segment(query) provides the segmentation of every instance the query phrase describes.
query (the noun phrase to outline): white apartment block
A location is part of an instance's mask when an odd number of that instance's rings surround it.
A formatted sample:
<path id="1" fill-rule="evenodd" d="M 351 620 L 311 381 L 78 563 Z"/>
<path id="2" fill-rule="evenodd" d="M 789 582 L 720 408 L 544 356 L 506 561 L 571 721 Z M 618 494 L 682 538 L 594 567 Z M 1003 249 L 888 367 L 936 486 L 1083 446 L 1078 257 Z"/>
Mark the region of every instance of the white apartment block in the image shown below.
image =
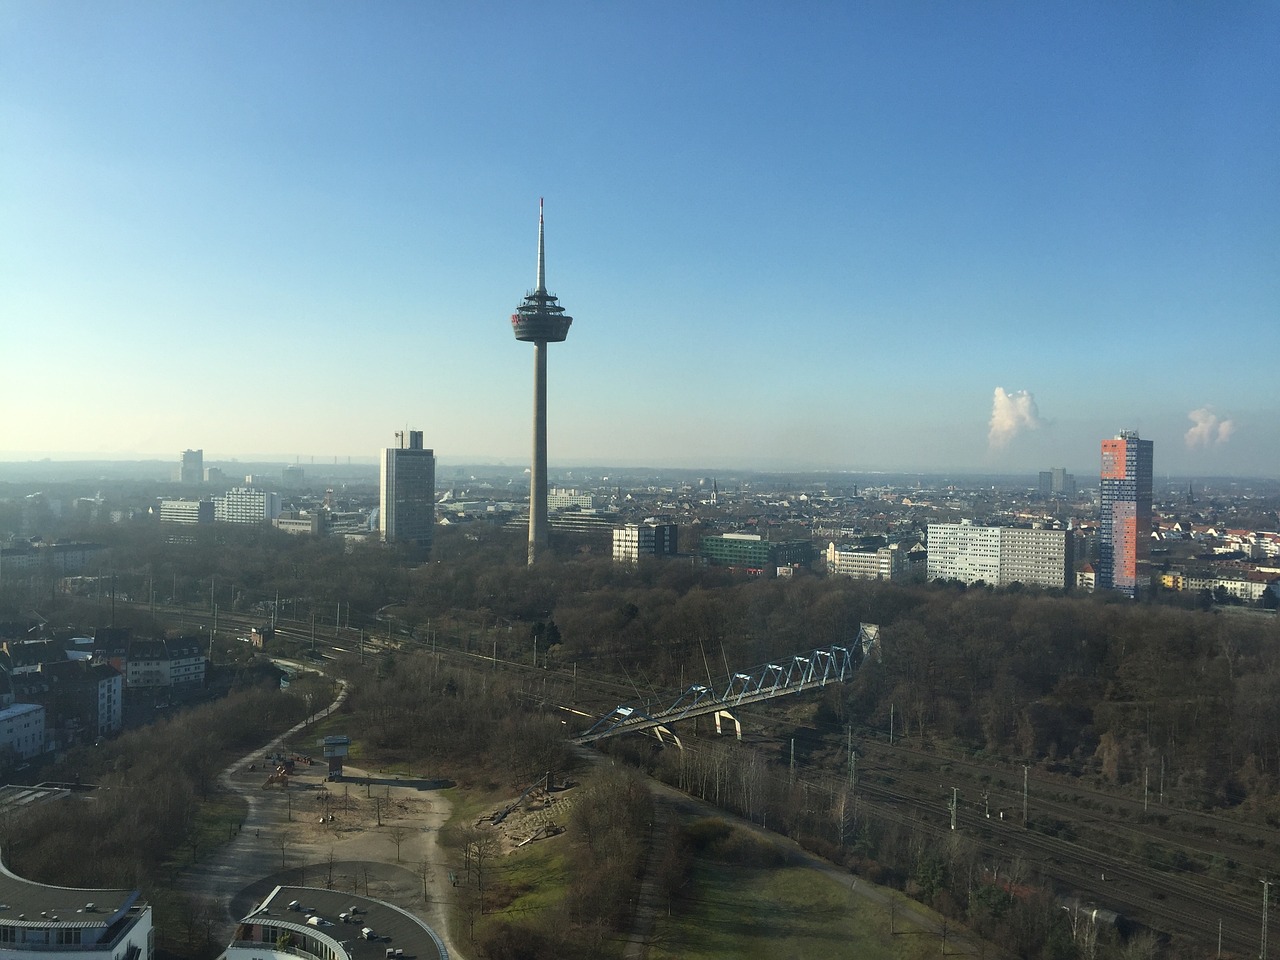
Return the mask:
<path id="1" fill-rule="evenodd" d="M 125 686 L 131 688 L 197 685 L 204 683 L 206 663 L 203 641 L 192 638 L 181 638 L 173 640 L 151 639 L 134 639 L 130 641 L 125 665 Z"/>
<path id="2" fill-rule="evenodd" d="M 281 513 L 281 501 L 278 493 L 264 491 L 248 487 L 233 487 L 215 500 L 215 521 L 252 524 L 274 520 Z"/>
<path id="3" fill-rule="evenodd" d="M 42 753 L 44 749 L 45 709 L 42 705 L 29 703 L 18 703 L 0 710 L 0 751 L 11 751 L 14 756 L 27 759 Z M 0 955 L 3 955 L 3 943 L 0 941 Z"/>
<path id="4" fill-rule="evenodd" d="M 875 549 L 856 549 L 829 542 L 826 553 L 827 570 L 829 574 L 847 576 L 854 579 L 887 580 L 904 580 L 909 574 L 908 554 L 897 543 Z"/>
<path id="5" fill-rule="evenodd" d="M 118 732 L 123 728 L 123 694 L 124 678 L 119 672 L 107 665 L 103 664 L 94 668 L 94 674 L 97 678 L 98 707 L 97 736 L 108 736 Z"/>
<path id="6" fill-rule="evenodd" d="M 1068 531 L 1063 530 L 980 526 L 964 522 L 928 524 L 928 540 L 927 579 L 959 580 L 964 583 L 984 582 L 993 586 L 1007 586 L 1014 583 L 1063 589 L 1071 584 L 1071 551 Z"/>
<path id="7" fill-rule="evenodd" d="M 548 491 L 547 498 L 547 504 L 548 510 L 553 510 L 577 507 L 585 510 L 598 508 L 604 505 L 604 498 L 582 493 L 575 489 L 553 488 Z"/>
<path id="8" fill-rule="evenodd" d="M 191 524 L 208 523 L 214 521 L 215 507 L 211 500 L 161 500 L 159 518 L 161 522 Z"/>

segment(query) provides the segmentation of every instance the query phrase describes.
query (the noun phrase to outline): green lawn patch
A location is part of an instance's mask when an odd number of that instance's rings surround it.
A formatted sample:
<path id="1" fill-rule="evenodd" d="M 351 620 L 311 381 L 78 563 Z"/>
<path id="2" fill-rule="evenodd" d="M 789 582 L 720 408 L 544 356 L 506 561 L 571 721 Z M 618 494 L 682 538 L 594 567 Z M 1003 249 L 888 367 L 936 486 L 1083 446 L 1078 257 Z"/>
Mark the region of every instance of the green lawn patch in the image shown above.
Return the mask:
<path id="1" fill-rule="evenodd" d="M 671 915 L 659 912 L 654 929 L 654 941 L 648 953 L 649 960 L 708 960 L 727 957 L 768 960 L 784 957 L 803 957 L 807 960 L 848 960 L 907 960 L 940 954 L 938 937 L 915 932 L 891 934 L 889 914 L 883 908 L 856 895 L 848 884 L 804 866 L 748 866 L 702 854 L 696 856 L 687 890 L 673 901 Z"/>
<path id="2" fill-rule="evenodd" d="M 224 844 L 232 840 L 247 815 L 249 804 L 241 797 L 233 792 L 219 791 L 206 800 L 198 802 L 192 829 L 181 844 L 175 846 L 166 866 L 167 870 L 175 870 L 205 860 Z"/>

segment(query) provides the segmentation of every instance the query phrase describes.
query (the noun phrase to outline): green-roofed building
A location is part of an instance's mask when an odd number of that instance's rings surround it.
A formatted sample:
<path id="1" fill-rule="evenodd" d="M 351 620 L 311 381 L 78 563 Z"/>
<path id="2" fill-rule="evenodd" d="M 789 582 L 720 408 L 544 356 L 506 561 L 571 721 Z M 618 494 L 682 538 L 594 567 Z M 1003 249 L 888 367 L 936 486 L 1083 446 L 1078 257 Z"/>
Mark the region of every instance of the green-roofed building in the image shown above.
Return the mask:
<path id="1" fill-rule="evenodd" d="M 810 564 L 814 556 L 813 544 L 807 540 L 770 541 L 757 534 L 732 533 L 702 537 L 700 554 L 709 565 L 745 569 L 754 573 L 760 573 L 781 567 Z"/>

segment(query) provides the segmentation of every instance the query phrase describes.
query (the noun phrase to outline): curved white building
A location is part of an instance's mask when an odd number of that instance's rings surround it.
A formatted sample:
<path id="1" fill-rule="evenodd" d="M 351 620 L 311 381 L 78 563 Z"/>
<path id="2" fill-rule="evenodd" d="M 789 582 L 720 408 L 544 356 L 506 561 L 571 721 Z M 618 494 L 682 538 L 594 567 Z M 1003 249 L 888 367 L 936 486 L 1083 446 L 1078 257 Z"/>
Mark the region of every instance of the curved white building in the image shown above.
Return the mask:
<path id="1" fill-rule="evenodd" d="M 448 960 L 448 952 L 439 936 L 423 921 L 399 907 L 374 899 L 333 890 L 307 887 L 277 886 L 251 913 L 238 922 L 234 938 L 218 960 L 398 960 Z"/>
<path id="2" fill-rule="evenodd" d="M 155 948 L 151 906 L 142 900 L 138 890 L 85 889 L 53 886 L 33 882 L 17 876 L 0 862 L 0 958 L 22 958 L 46 960 L 151 960 Z"/>

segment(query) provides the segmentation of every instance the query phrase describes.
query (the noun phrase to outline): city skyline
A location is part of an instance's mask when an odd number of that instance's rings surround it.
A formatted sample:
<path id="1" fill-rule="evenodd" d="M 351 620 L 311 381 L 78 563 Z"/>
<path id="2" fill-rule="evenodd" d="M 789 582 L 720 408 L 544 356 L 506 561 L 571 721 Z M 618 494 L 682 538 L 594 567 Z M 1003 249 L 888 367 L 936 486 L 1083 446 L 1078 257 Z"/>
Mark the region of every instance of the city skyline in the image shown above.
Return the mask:
<path id="1" fill-rule="evenodd" d="M 228 4 L 217 8 L 10 2 L 0 12 L 0 252 L 1 460 L 172 457 L 195 446 L 210 460 L 376 457 L 388 423 L 414 422 L 444 462 L 528 463 L 528 355 L 511 347 L 505 321 L 527 275 L 533 204 L 547 196 L 553 275 L 582 319 L 550 378 L 551 464 L 1030 474 L 1057 465 L 1095 477 L 1098 439 L 1131 428 L 1155 442 L 1157 475 L 1280 475 L 1280 403 L 1241 361 L 1266 342 L 1280 308 L 1280 126 L 1280 9 L 1261 3 L 1212 8 L 1000 3 L 980 10 L 883 4 L 812 8 L 802 15 L 767 5 L 379 7 Z M 573 50 L 530 73 L 513 67 L 535 48 Z"/>

